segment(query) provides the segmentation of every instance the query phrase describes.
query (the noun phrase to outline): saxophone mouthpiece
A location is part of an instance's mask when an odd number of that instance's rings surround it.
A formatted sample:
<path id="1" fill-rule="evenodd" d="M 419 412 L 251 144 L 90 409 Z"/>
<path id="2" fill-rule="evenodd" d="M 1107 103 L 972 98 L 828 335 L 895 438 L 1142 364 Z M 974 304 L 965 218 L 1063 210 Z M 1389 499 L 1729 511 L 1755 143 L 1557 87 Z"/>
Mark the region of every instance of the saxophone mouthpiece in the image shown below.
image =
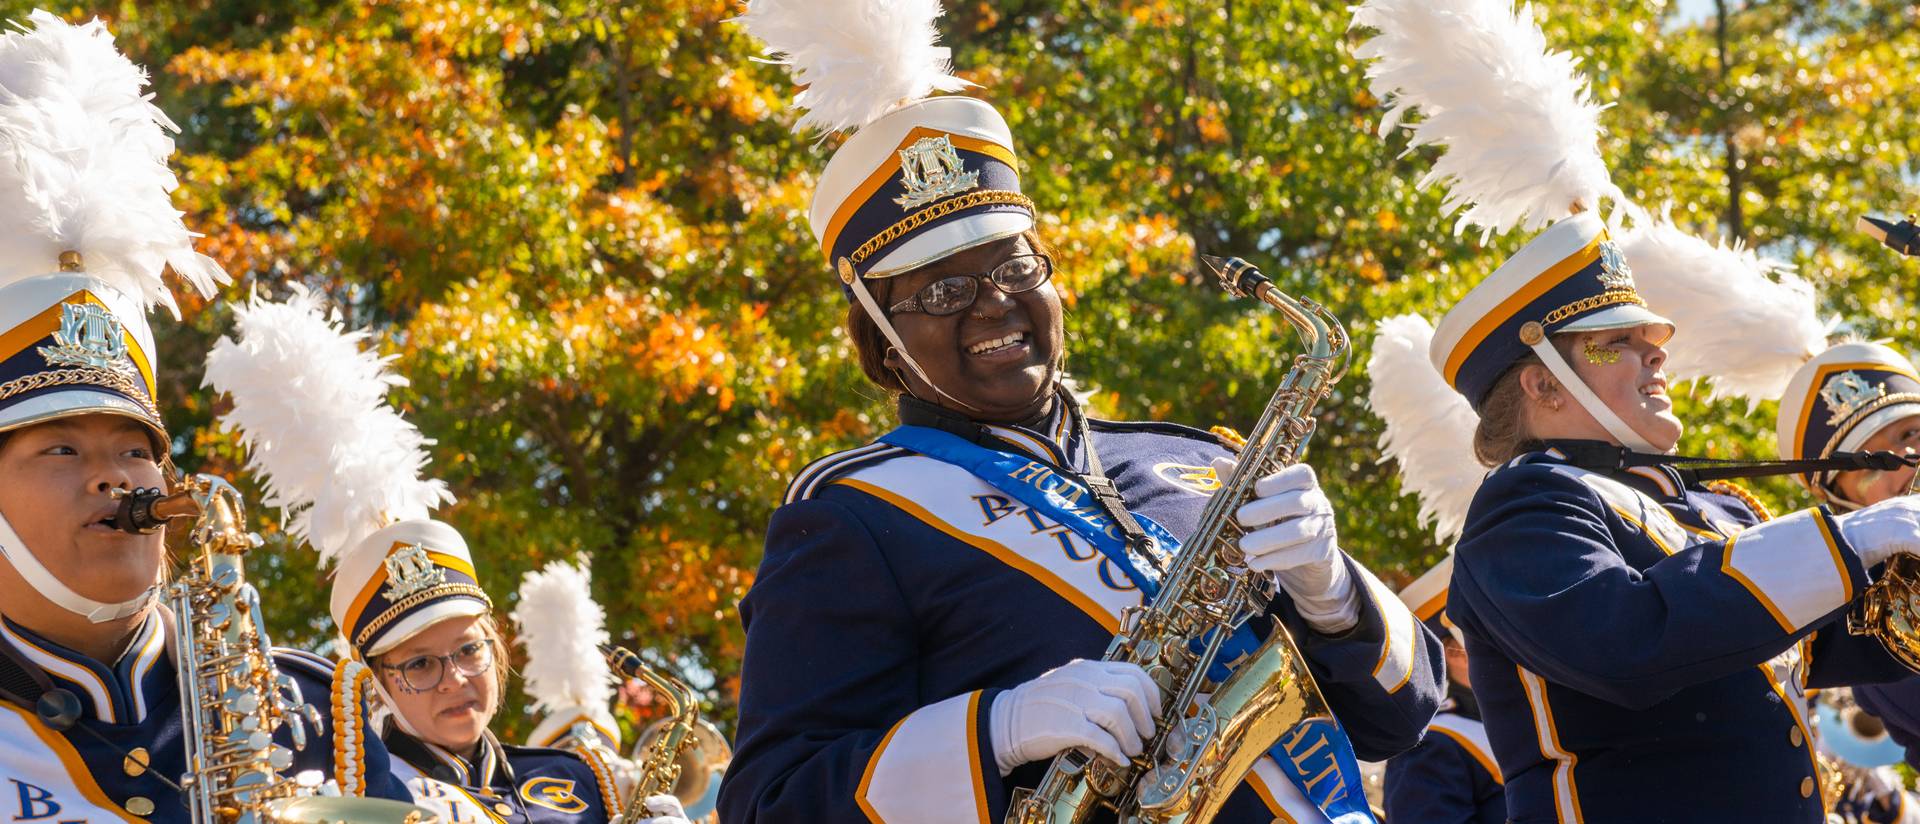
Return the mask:
<path id="1" fill-rule="evenodd" d="M 1858 219 L 1856 228 L 1904 256 L 1920 256 L 1920 225 L 1916 225 L 1915 218 L 1910 215 L 1906 220 L 1898 223 L 1865 215 Z"/>
<path id="2" fill-rule="evenodd" d="M 636 677 L 645 667 L 644 662 L 635 653 L 619 646 L 611 644 L 603 644 L 598 646 L 605 657 L 610 667 L 617 673 L 627 678 Z"/>
<path id="3" fill-rule="evenodd" d="M 1199 257 L 1214 273 L 1222 288 L 1236 298 L 1243 298 L 1257 295 L 1260 286 L 1270 283 L 1270 279 L 1265 276 L 1252 263 L 1237 257 L 1224 258 L 1203 254 Z"/>
<path id="4" fill-rule="evenodd" d="M 148 534 L 158 531 L 171 519 L 197 515 L 197 507 L 193 506 L 190 496 L 170 496 L 157 488 L 141 488 L 130 490 L 116 488 L 110 491 L 110 496 L 118 500 L 119 504 L 112 522 L 113 527 L 129 534 Z M 178 505 L 182 499 L 185 503 L 184 507 Z"/>

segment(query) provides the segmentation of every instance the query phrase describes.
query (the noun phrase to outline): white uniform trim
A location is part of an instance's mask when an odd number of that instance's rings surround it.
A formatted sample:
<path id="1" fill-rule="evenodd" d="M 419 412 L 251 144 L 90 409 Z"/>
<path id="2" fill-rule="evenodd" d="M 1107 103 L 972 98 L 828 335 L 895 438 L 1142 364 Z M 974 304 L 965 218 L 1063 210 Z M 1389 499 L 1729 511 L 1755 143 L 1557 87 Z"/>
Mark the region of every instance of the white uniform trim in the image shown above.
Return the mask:
<path id="1" fill-rule="evenodd" d="M 863 459 L 875 457 L 889 451 L 905 453 L 905 451 L 883 443 L 874 443 L 868 445 L 830 455 L 814 462 L 803 469 L 790 483 L 783 503 L 792 503 L 810 498 L 822 483 L 831 478 L 835 471 Z"/>
<path id="2" fill-rule="evenodd" d="M 1802 510 L 1745 531 L 1728 542 L 1721 571 L 1739 581 L 1788 633 L 1799 630 L 1846 604 L 1852 598 L 1853 586 L 1843 553 L 1824 520 L 1815 510 Z"/>
<path id="3" fill-rule="evenodd" d="M 485 804 L 461 787 L 428 777 L 411 764 L 395 758 L 392 763 L 392 774 L 404 783 L 413 797 L 414 802 L 435 812 L 442 824 L 500 824 L 504 821 Z"/>
<path id="4" fill-rule="evenodd" d="M 981 693 L 977 691 L 947 699 L 915 711 L 895 725 L 872 754 L 856 793 L 856 802 L 874 824 L 996 824 L 989 821 L 977 723 Z"/>
<path id="5" fill-rule="evenodd" d="M 1646 495 L 1624 484 L 1594 472 L 1572 466 L 1558 465 L 1555 470 L 1575 478 L 1589 487 L 1620 516 L 1638 527 L 1666 553 L 1670 555 L 1687 547 L 1691 541 L 1688 530 L 1664 507 Z"/>
<path id="6" fill-rule="evenodd" d="M 1429 730 L 1445 735 L 1457 743 L 1488 771 L 1497 783 L 1504 784 L 1504 777 L 1493 756 L 1493 752 L 1483 724 L 1479 721 L 1448 712 L 1441 712 L 1432 719 Z"/>
<path id="7" fill-rule="evenodd" d="M 1389 693 L 1396 692 L 1408 683 L 1415 662 L 1416 648 L 1421 636 L 1416 618 L 1399 597 L 1363 567 L 1356 565 L 1367 594 L 1382 617 L 1385 635 L 1379 659 L 1374 668 L 1373 677 Z"/>
<path id="8" fill-rule="evenodd" d="M 128 687 L 132 697 L 134 721 L 138 722 L 146 719 L 149 710 L 144 692 L 144 678 L 158 660 L 165 647 L 165 635 L 161 630 L 162 622 L 155 615 L 143 627 L 144 637 L 137 640 L 131 649 L 137 650 L 137 657 L 131 670 L 131 676 Z"/>
<path id="9" fill-rule="evenodd" d="M 97 675 L 84 667 L 46 651 L 0 622 L 0 630 L 12 644 L 32 661 L 48 671 L 76 684 L 88 694 L 95 708 L 96 715 L 103 721 L 116 724 L 120 723 L 117 712 L 104 683 Z"/>
<path id="10" fill-rule="evenodd" d="M 1557 763 L 1553 773 L 1556 819 L 1561 824 L 1583 824 L 1584 820 L 1580 807 L 1573 771 L 1578 758 L 1561 747 L 1549 704 L 1544 680 L 1523 667 L 1516 665 L 1532 714 L 1539 748 L 1542 756 Z"/>
<path id="11" fill-rule="evenodd" d="M 123 821 L 129 824 L 144 824 L 144 819 L 131 815 L 109 799 L 72 745 L 58 733 L 49 729 L 29 712 L 5 702 L 0 702 L 0 740 L 9 744 L 0 748 L 0 775 L 7 777 L 8 799 L 19 798 L 22 804 L 33 805 L 33 810 L 14 809 L 13 820 L 24 820 L 24 815 L 47 813 L 46 821 Z M 50 815 L 57 804 L 58 815 Z M 120 780 L 117 772 L 110 780 Z"/>
<path id="12" fill-rule="evenodd" d="M 1255 763 L 1246 781 L 1275 816 L 1275 824 L 1332 824 L 1323 812 L 1304 796 L 1300 791 L 1285 775 L 1271 757 L 1264 757 Z"/>

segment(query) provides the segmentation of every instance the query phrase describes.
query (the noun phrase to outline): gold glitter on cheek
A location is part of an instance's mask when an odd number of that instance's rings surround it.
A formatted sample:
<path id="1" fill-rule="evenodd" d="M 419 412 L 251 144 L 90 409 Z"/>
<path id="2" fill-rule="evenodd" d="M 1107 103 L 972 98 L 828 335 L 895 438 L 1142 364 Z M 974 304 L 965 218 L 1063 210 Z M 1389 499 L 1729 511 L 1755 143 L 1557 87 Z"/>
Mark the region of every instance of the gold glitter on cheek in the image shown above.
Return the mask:
<path id="1" fill-rule="evenodd" d="M 1622 355 L 1616 350 L 1605 348 L 1598 346 L 1592 341 L 1587 341 L 1584 346 L 1583 355 L 1590 364 L 1601 365 L 1609 365 L 1619 362 Z"/>

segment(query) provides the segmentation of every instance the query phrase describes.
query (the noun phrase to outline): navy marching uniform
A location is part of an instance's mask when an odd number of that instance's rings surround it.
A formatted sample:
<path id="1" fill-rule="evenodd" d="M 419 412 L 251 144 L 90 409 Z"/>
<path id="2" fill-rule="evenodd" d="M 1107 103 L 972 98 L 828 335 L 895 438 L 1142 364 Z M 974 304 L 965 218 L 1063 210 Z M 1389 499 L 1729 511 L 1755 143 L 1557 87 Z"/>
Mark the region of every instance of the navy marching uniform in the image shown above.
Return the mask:
<path id="1" fill-rule="evenodd" d="M 1388 823 L 1413 822 L 1420 824 L 1502 824 L 1507 820 L 1503 778 L 1492 753 L 1473 692 L 1449 672 L 1448 695 L 1418 746 L 1387 761 L 1384 774 L 1384 807 Z M 1436 637 L 1450 637 L 1451 631 L 1445 624 L 1446 587 L 1453 571 L 1450 556 L 1402 590 L 1401 598 Z"/>
<path id="2" fill-rule="evenodd" d="M 186 771 L 177 671 L 166 636 L 166 623 L 157 613 L 150 616 L 120 659 L 107 666 L 0 618 L 0 684 L 9 695 L 0 708 L 0 770 L 9 783 L 0 804 L 17 821 L 119 820 L 187 823 L 189 813 L 175 784 Z M 279 672 L 297 683 L 304 699 L 322 713 L 322 722 L 309 732 L 306 747 L 295 750 L 287 775 L 306 773 L 359 795 L 409 801 L 409 791 L 392 775 L 387 751 L 377 744 L 359 749 L 353 761 L 342 760 L 335 747 L 336 723 L 328 697 L 335 664 L 305 652 L 282 649 L 274 656 Z M 66 717 L 33 711 L 43 695 L 55 692 L 70 697 L 72 713 Z M 363 713 L 347 719 L 356 735 L 366 727 Z M 274 737 L 279 745 L 293 749 L 284 730 Z"/>
<path id="3" fill-rule="evenodd" d="M 413 789 L 418 801 L 441 811 L 445 824 L 567 824 L 608 822 L 617 811 L 611 773 L 606 764 L 588 752 L 501 744 L 489 731 L 481 742 L 475 760 L 470 761 L 389 725 L 382 738 L 399 761 L 396 772 Z"/>
<path id="4" fill-rule="evenodd" d="M 731 822 L 823 821 L 1001 820 L 1014 787 L 1035 785 L 1047 762 L 1025 764 L 1003 778 L 995 765 L 986 716 L 996 694 L 1073 658 L 1097 658 L 1117 631 L 1119 611 L 1143 603 L 1128 577 L 1074 534 L 1019 505 L 962 469 L 885 444 L 873 444 L 819 460 L 796 477 L 769 527 L 765 559 L 741 610 L 747 631 L 737 752 L 721 794 L 722 819 Z M 1394 595 L 1356 563 L 1346 562 L 1363 587 L 1360 624 L 1339 638 L 1324 637 L 1300 620 L 1283 593 L 1271 617 L 1288 627 L 1361 758 L 1377 761 L 1414 745 L 1439 699 L 1439 647 Z M 1173 424 L 1089 421 L 1085 437 L 1074 431 L 1064 395 L 1055 418 L 1037 427 L 985 426 L 974 433 L 985 445 L 1033 457 L 1035 464 L 1085 471 L 1088 437 L 1132 511 L 1151 517 L 1176 535 L 1190 534 L 1217 481 L 1210 462 L 1233 451 L 1213 435 Z M 1258 822 L 1312 815 L 1290 783 L 1264 758 L 1221 814 L 1220 821 Z M 911 398 L 902 400 L 902 420 L 958 429 L 972 427 Z"/>
<path id="5" fill-rule="evenodd" d="M 1869 639 L 1850 636 L 1836 620 L 1870 580 L 1858 555 L 1825 509 L 1805 510 L 1765 522 L 1758 505 L 1732 487 L 1716 494 L 1667 465 L 1591 471 L 1595 454 L 1619 455 L 1613 443 L 1550 443 L 1494 469 L 1478 490 L 1457 549 L 1447 612 L 1465 636 L 1472 679 L 1497 762 L 1504 773 L 1512 821 L 1821 821 L 1822 802 L 1803 692 L 1809 686 L 1891 680 L 1908 674 Z M 1583 214 L 1561 221 L 1531 242 L 1451 310 L 1437 332 L 1430 354 L 1436 369 L 1479 410 L 1496 379 L 1529 350 L 1547 362 L 1570 392 L 1584 389 L 1550 342 L 1553 333 L 1666 323 L 1643 308 L 1629 271 L 1595 216 Z"/>

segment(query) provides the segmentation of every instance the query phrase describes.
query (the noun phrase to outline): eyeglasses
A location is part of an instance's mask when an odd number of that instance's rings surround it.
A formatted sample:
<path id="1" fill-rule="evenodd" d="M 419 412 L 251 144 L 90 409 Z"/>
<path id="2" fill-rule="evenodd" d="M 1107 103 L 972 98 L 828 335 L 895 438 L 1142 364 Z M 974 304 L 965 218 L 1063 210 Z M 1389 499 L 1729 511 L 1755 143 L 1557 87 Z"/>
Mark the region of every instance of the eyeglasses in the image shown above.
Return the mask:
<path id="1" fill-rule="evenodd" d="M 380 668 L 398 673 L 402 681 L 411 689 L 422 692 L 432 690 L 441 685 L 449 665 L 462 676 L 471 679 L 486 674 L 493 666 L 492 639 L 480 639 L 463 644 L 451 654 L 439 655 L 428 654 L 412 657 L 396 665 L 381 663 Z"/>
<path id="2" fill-rule="evenodd" d="M 907 299 L 893 305 L 888 312 L 893 313 L 921 312 L 934 316 L 952 315 L 970 307 L 978 297 L 980 281 L 988 281 L 1002 293 L 1010 295 L 1031 291 L 1050 279 L 1053 269 L 1051 258 L 1045 254 L 1031 253 L 1012 257 L 997 265 L 991 272 L 983 274 L 961 274 L 940 279 L 924 286 Z"/>

